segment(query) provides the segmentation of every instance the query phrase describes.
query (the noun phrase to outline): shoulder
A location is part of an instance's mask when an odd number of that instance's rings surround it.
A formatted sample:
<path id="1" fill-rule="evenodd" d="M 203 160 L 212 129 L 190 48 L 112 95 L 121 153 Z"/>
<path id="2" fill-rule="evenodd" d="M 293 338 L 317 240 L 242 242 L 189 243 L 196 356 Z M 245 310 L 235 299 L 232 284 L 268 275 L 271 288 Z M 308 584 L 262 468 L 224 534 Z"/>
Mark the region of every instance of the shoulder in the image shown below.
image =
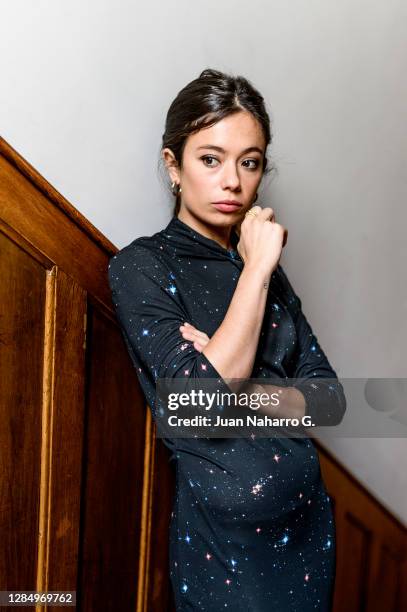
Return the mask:
<path id="1" fill-rule="evenodd" d="M 139 237 L 121 249 L 109 259 L 108 266 L 108 277 L 111 288 L 118 283 L 129 280 L 135 282 L 142 277 L 155 279 L 167 275 L 167 266 L 161 255 L 161 247 L 159 235 L 155 234 L 156 235 Z"/>
<path id="2" fill-rule="evenodd" d="M 121 249 L 109 259 L 109 269 L 114 268 L 116 269 L 127 263 L 141 263 L 143 259 L 150 259 L 154 258 L 154 249 L 146 242 L 144 237 L 133 240 L 132 242 Z"/>

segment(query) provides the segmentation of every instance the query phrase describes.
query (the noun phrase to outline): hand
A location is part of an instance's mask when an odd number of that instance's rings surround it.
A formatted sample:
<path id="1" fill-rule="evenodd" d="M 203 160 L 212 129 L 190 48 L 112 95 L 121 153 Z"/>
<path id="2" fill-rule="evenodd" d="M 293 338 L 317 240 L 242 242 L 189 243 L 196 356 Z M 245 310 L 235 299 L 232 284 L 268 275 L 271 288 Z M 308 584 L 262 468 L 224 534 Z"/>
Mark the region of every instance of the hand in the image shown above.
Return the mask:
<path id="1" fill-rule="evenodd" d="M 202 351 L 209 341 L 209 338 L 206 333 L 198 330 L 192 325 L 188 323 L 183 324 L 185 325 L 181 325 L 179 329 L 181 330 L 182 336 L 185 340 L 189 340 L 193 342 L 194 348 L 200 352 Z"/>
<path id="2" fill-rule="evenodd" d="M 244 217 L 240 227 L 240 238 L 237 249 L 245 265 L 249 264 L 271 275 L 276 268 L 279 262 L 283 248 L 287 241 L 288 232 L 286 228 L 275 221 L 275 217 L 273 209 L 269 207 L 252 206 L 251 210 L 256 213 L 256 216 L 250 215 Z"/>

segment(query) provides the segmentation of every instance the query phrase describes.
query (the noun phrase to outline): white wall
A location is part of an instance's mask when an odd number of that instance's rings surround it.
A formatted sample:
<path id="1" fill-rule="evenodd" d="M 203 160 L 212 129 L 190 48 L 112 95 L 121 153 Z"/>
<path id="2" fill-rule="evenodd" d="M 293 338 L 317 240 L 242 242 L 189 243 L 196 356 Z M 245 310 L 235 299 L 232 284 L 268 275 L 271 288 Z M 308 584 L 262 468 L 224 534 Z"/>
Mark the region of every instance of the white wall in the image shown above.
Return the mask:
<path id="1" fill-rule="evenodd" d="M 290 231 L 281 262 L 303 302 L 304 311 L 340 377 L 406 377 L 407 312 L 406 267 L 407 256 L 406 153 L 406 5 L 399 0 L 340 0 L 276 1 L 206 0 L 203 4 L 182 0 L 172 2 L 84 1 L 18 0 L 3 7 L 0 28 L 1 96 L 0 119 L 2 136 L 120 248 L 138 236 L 152 234 L 169 221 L 172 202 L 157 175 L 157 163 L 166 110 L 179 90 L 208 66 L 247 76 L 264 95 L 273 119 L 275 138 L 270 152 L 280 174 L 266 185 L 259 202 L 275 207 L 277 217 Z M 347 439 L 329 443 L 337 456 L 399 517 L 407 523 L 406 439 L 391 440 Z"/>

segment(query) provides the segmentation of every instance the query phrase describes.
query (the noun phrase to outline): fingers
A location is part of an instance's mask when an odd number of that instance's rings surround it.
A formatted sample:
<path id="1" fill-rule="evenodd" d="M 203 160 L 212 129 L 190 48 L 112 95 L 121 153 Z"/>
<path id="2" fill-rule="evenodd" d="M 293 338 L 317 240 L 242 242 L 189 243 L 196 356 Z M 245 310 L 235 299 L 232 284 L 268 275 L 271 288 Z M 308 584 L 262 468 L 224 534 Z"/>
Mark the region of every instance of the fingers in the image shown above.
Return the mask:
<path id="1" fill-rule="evenodd" d="M 202 350 L 206 345 L 209 342 L 209 338 L 206 333 L 196 329 L 196 328 L 188 323 L 183 324 L 179 328 L 181 332 L 184 339 L 192 341 L 196 350 L 202 351 Z"/>
<path id="2" fill-rule="evenodd" d="M 195 338 L 199 338 L 206 339 L 209 341 L 207 334 L 199 330 L 190 324 L 189 323 L 185 323 L 185 324 L 180 326 L 180 329 L 185 331 L 187 334 L 191 335 Z"/>
<path id="3" fill-rule="evenodd" d="M 269 207 L 265 207 L 261 209 L 261 214 L 260 212 L 258 216 L 260 217 L 264 220 L 268 220 L 271 222 L 275 221 L 274 220 L 274 212 L 273 208 Z"/>
<path id="4" fill-rule="evenodd" d="M 250 210 L 254 212 L 256 216 L 250 215 L 244 218 L 244 220 L 248 219 L 252 220 L 256 219 L 263 220 L 269 220 L 270 222 L 274 222 L 275 218 L 274 212 L 273 208 L 269 207 L 252 206 Z"/>
<path id="5" fill-rule="evenodd" d="M 197 343 L 199 342 L 194 342 L 193 345 L 196 350 L 200 352 L 202 352 L 204 347 L 204 345 Z"/>
<path id="6" fill-rule="evenodd" d="M 271 222 L 276 224 L 275 226 L 276 230 L 279 226 L 279 228 L 283 234 L 282 243 L 282 248 L 286 245 L 288 237 L 288 233 L 287 229 L 283 226 L 279 224 L 277 224 L 275 220 L 274 210 L 270 207 L 266 207 L 262 208 L 259 206 L 253 206 L 252 209 L 256 214 L 257 219 L 265 220 L 269 220 Z M 256 218 L 251 215 L 250 215 L 244 219 L 248 218 L 252 220 Z"/>

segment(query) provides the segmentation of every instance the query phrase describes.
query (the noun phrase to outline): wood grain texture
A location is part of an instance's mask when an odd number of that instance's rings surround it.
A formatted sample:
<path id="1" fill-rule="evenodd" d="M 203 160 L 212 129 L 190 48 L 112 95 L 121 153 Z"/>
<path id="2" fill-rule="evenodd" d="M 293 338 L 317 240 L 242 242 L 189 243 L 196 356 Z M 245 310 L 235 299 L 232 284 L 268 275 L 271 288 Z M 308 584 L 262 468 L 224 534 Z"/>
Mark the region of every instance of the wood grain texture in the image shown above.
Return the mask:
<path id="1" fill-rule="evenodd" d="M 43 374 L 46 292 L 46 271 L 42 266 L 14 242 L 0 232 L 0 272 L 1 276 L 0 291 L 1 314 L 0 319 L 0 406 L 1 410 L 0 445 L 0 538 L 1 545 L 0 566 L 1 590 L 12 590 L 24 587 L 35 589 L 36 579 L 36 560 L 38 553 L 38 540 L 37 535 L 39 518 L 40 498 L 43 386 Z"/>
<path id="2" fill-rule="evenodd" d="M 379 503 L 348 470 L 343 467 L 322 445 L 318 445 L 321 468 L 328 492 L 333 497 L 337 537 L 337 564 L 334 612 L 365 610 L 371 612 L 401 612 L 407 609 L 406 587 L 407 583 L 407 529 Z"/>

